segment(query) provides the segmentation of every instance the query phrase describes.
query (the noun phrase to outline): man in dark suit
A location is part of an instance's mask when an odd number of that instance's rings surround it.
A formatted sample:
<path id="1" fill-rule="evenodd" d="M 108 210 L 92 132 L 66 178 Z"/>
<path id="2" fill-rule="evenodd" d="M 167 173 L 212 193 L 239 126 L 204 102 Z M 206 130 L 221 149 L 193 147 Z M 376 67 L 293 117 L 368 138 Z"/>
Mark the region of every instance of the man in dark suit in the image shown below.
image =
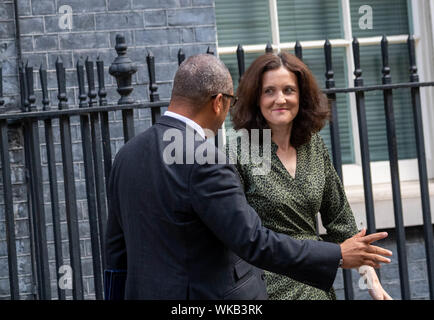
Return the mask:
<path id="1" fill-rule="evenodd" d="M 205 54 L 191 57 L 180 66 L 175 76 L 171 101 L 167 112 L 150 128 L 126 143 L 118 153 L 114 162 L 109 183 L 109 211 L 106 241 L 107 268 L 114 274 L 120 270 L 126 270 L 125 294 L 122 288 L 113 288 L 112 277 L 106 277 L 106 299 L 120 298 L 131 299 L 267 299 L 262 269 L 290 276 L 294 279 L 324 290 L 331 288 L 339 265 L 345 268 L 351 268 L 367 265 L 378 267 L 380 262 L 390 262 L 383 255 L 391 255 L 390 251 L 371 245 L 371 242 L 384 238 L 388 234 L 382 233 L 365 236 L 363 232 L 339 245 L 327 242 L 295 240 L 286 235 L 273 232 L 263 227 L 257 213 L 248 205 L 233 165 L 197 161 L 197 149 L 205 143 L 205 127 L 215 133 L 222 124 L 233 100 L 233 89 L 230 74 L 222 62 L 214 56 Z M 212 158 L 218 163 L 219 151 L 213 146 L 215 154 Z M 188 139 L 192 132 L 195 139 Z"/>

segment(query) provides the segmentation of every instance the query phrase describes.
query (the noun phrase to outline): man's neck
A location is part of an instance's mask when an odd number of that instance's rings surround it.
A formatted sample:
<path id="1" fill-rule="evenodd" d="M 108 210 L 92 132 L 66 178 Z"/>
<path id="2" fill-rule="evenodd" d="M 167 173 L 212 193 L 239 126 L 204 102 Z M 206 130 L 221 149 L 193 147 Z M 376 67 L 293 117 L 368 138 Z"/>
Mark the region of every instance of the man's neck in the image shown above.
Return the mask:
<path id="1" fill-rule="evenodd" d="M 194 113 L 191 111 L 193 108 L 190 104 L 185 101 L 181 99 L 175 101 L 171 101 L 169 106 L 168 107 L 168 111 L 170 111 L 176 113 L 189 119 L 195 122 L 200 126 L 205 129 L 208 129 L 208 124 L 204 116 L 200 115 L 202 114 L 196 112 Z"/>

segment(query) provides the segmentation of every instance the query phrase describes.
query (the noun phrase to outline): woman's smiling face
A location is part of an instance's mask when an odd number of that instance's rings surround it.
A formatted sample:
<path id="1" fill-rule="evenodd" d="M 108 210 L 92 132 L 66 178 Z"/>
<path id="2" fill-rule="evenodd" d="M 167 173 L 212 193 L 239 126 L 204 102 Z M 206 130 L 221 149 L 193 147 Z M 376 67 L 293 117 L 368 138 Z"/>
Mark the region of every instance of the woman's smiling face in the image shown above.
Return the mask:
<path id="1" fill-rule="evenodd" d="M 262 114 L 266 120 L 270 128 L 291 125 L 299 110 L 299 88 L 296 74 L 283 67 L 268 71 L 263 74 L 262 81 L 262 87 L 259 105 Z"/>

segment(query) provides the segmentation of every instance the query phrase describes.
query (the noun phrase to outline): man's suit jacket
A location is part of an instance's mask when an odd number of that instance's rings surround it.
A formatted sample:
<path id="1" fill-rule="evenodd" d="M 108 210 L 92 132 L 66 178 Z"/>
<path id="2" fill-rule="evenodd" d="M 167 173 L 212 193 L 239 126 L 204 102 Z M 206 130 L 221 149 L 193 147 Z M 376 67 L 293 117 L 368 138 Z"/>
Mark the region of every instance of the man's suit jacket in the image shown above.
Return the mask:
<path id="1" fill-rule="evenodd" d="M 114 161 L 109 184 L 109 211 L 106 240 L 107 269 L 121 270 L 126 269 L 125 299 L 267 299 L 267 294 L 262 269 L 290 276 L 295 279 L 324 290 L 330 290 L 336 274 L 341 253 L 339 245 L 331 243 L 307 240 L 301 241 L 293 239 L 286 235 L 273 232 L 263 227 L 259 217 L 246 201 L 240 182 L 233 165 L 225 164 L 166 164 L 163 158 L 163 151 L 172 141 L 164 141 L 163 136 L 167 129 L 178 129 L 184 140 L 183 156 L 184 162 L 189 148 L 185 146 L 186 126 L 182 121 L 163 115 L 155 125 L 132 139 L 121 148 Z M 194 151 L 203 142 L 195 142 Z"/>

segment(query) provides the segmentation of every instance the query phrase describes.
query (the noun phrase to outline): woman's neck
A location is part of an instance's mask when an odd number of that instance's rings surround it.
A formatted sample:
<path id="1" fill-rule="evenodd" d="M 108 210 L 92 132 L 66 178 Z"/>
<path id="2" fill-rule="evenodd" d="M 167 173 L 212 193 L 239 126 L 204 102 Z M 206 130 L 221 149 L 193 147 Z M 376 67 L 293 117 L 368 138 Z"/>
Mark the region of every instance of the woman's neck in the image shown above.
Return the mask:
<path id="1" fill-rule="evenodd" d="M 287 151 L 291 146 L 290 141 L 292 129 L 292 123 L 288 126 L 277 126 L 279 127 L 270 126 L 272 131 L 272 141 L 277 144 L 281 151 Z"/>

